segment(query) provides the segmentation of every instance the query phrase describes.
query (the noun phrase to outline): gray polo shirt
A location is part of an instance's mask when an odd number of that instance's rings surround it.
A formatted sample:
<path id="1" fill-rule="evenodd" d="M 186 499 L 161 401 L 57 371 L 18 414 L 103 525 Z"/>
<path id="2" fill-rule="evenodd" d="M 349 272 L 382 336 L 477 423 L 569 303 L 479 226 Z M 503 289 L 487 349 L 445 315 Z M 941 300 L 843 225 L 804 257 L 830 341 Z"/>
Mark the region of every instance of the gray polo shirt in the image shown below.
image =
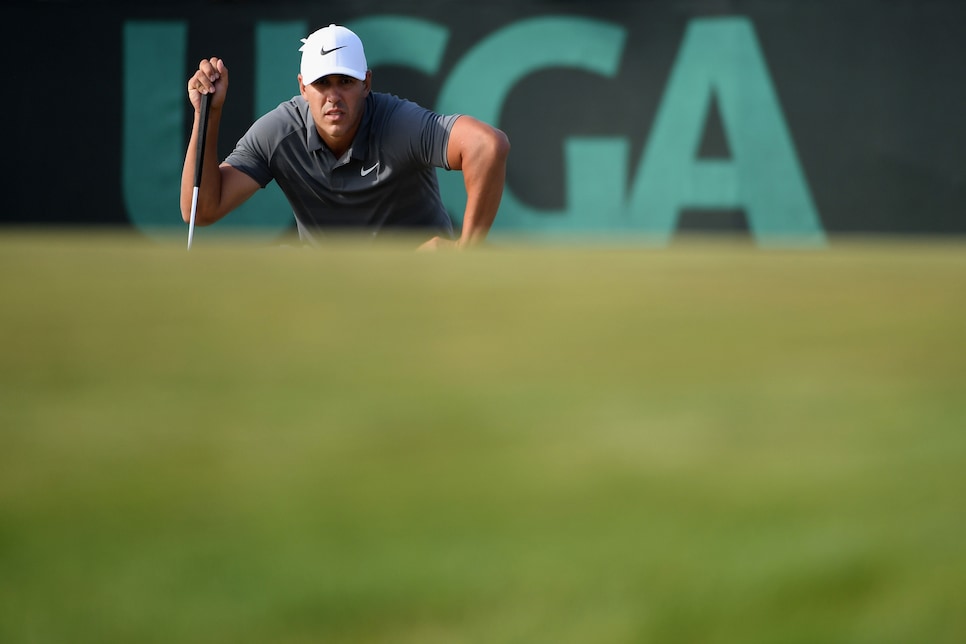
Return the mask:
<path id="1" fill-rule="evenodd" d="M 453 236 L 452 221 L 441 200 L 435 168 L 449 169 L 446 151 L 451 130 L 458 115 L 440 115 L 411 102 L 389 94 L 372 92 L 367 98 L 362 122 L 349 150 L 340 158 L 336 158 L 319 136 L 305 100 L 299 94 L 258 119 L 241 139 L 225 161 L 253 178 L 263 189 L 274 178 L 291 204 L 301 239 L 311 243 L 326 229 L 364 228 L 375 235 L 391 230 L 425 229 L 427 238 L 434 235 Z"/>

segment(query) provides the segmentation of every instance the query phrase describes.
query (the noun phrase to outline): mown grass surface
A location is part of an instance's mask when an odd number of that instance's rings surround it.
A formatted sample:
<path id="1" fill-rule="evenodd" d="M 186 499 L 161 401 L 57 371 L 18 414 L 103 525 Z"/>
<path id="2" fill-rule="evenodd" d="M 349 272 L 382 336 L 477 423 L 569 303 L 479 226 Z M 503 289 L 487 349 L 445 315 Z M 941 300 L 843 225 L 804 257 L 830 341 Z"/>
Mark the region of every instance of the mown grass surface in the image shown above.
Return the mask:
<path id="1" fill-rule="evenodd" d="M 966 245 L 947 243 L 837 243 L 819 251 L 775 251 L 728 243 L 677 243 L 668 248 L 499 245 L 468 254 L 418 254 L 405 247 L 338 244 L 321 251 L 222 244 L 185 250 L 124 235 L 0 235 L 0 330 L 4 343 L 0 388 L 0 642 L 412 642 L 723 642 L 960 642 L 965 640 L 966 352 Z"/>

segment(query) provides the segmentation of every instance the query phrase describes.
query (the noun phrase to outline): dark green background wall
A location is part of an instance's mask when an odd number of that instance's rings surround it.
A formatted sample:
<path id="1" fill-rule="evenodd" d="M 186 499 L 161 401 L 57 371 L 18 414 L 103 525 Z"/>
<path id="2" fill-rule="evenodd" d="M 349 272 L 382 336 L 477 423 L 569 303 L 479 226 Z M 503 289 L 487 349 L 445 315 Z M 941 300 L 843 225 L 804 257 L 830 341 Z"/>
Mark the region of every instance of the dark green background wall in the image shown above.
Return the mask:
<path id="1" fill-rule="evenodd" d="M 295 94 L 299 42 L 267 52 L 265 34 L 305 25 L 309 31 L 329 23 L 399 25 L 432 26 L 439 37 L 439 60 L 419 60 L 389 33 L 366 46 L 376 53 L 375 89 L 397 93 L 434 108 L 453 106 L 491 118 L 487 90 L 500 91 L 501 73 L 520 56 L 548 55 L 550 61 L 511 83 L 492 117 L 513 141 L 507 188 L 513 205 L 497 224 L 515 230 L 630 233 L 651 230 L 656 191 L 670 190 L 675 219 L 660 225 L 677 230 L 748 230 L 767 241 L 769 221 L 778 216 L 774 240 L 805 230 L 783 224 L 777 214 L 791 193 L 771 173 L 768 148 L 736 124 L 762 105 L 755 97 L 770 91 L 790 147 L 778 146 L 776 167 L 789 156 L 805 193 L 791 199 L 815 214 L 817 234 L 963 234 L 966 230 L 966 3 L 950 0 L 771 0 L 749 1 L 673 0 L 637 2 L 423 2 L 19 2 L 5 8 L 6 132 L 4 224 L 133 225 L 146 230 L 170 210 L 164 225 L 181 226 L 176 185 L 191 121 L 183 85 L 200 58 L 216 54 L 227 59 L 232 86 L 219 148 L 223 157 L 265 103 Z M 488 49 L 525 26 L 551 25 L 555 21 L 575 27 L 556 43 L 533 40 L 531 48 L 485 65 Z M 739 41 L 746 25 L 751 62 L 735 54 L 722 82 L 706 32 L 695 27 L 724 27 L 717 35 Z M 287 228 L 290 215 L 269 196 L 235 224 Z M 687 131 L 685 113 L 694 105 L 702 123 L 693 149 L 675 149 L 675 134 L 659 133 L 659 121 Z M 180 30 L 184 40 L 146 55 L 140 33 L 154 24 Z M 576 58 L 602 54 L 608 34 L 616 34 L 610 73 L 565 61 L 571 38 Z M 706 85 L 690 90 L 694 100 L 675 103 L 670 89 L 676 72 L 681 83 L 701 75 L 701 65 L 711 66 Z M 680 172 L 660 175 L 670 156 L 694 171 L 698 186 L 685 187 Z M 580 167 L 591 147 L 612 165 L 605 170 Z M 720 175 L 721 187 L 704 196 L 703 179 Z M 577 158 L 567 158 L 567 147 L 577 141 Z M 584 204 L 608 202 L 598 214 Z M 763 73 L 769 87 L 754 86 Z M 593 35 L 581 23 L 601 29 Z"/>

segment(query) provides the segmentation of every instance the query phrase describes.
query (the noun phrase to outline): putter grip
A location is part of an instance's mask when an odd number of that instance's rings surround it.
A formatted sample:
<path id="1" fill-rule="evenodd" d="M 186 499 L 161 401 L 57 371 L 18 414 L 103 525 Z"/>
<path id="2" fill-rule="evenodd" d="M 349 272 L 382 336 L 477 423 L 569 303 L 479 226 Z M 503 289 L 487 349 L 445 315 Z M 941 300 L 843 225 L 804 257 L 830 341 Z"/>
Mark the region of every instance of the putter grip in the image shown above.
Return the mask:
<path id="1" fill-rule="evenodd" d="M 198 135 L 194 185 L 196 188 L 200 187 L 207 134 L 211 98 L 211 94 L 207 93 L 201 96 L 200 127 Z"/>

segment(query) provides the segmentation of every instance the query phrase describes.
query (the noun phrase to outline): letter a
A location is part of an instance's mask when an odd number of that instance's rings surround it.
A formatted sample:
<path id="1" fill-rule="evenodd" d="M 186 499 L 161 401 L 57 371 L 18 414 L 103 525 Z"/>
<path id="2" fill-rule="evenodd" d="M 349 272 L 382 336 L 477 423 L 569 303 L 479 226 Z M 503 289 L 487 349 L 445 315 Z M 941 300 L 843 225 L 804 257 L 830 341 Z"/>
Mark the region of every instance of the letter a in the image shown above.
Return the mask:
<path id="1" fill-rule="evenodd" d="M 657 114 L 628 202 L 629 216 L 637 228 L 659 243 L 667 242 L 676 227 L 681 208 L 744 209 L 753 236 L 762 245 L 822 246 L 824 233 L 750 20 L 743 18 L 697 19 L 689 25 Z M 713 98 L 717 98 L 724 130 L 731 150 L 732 159 L 702 160 L 696 157 Z"/>

